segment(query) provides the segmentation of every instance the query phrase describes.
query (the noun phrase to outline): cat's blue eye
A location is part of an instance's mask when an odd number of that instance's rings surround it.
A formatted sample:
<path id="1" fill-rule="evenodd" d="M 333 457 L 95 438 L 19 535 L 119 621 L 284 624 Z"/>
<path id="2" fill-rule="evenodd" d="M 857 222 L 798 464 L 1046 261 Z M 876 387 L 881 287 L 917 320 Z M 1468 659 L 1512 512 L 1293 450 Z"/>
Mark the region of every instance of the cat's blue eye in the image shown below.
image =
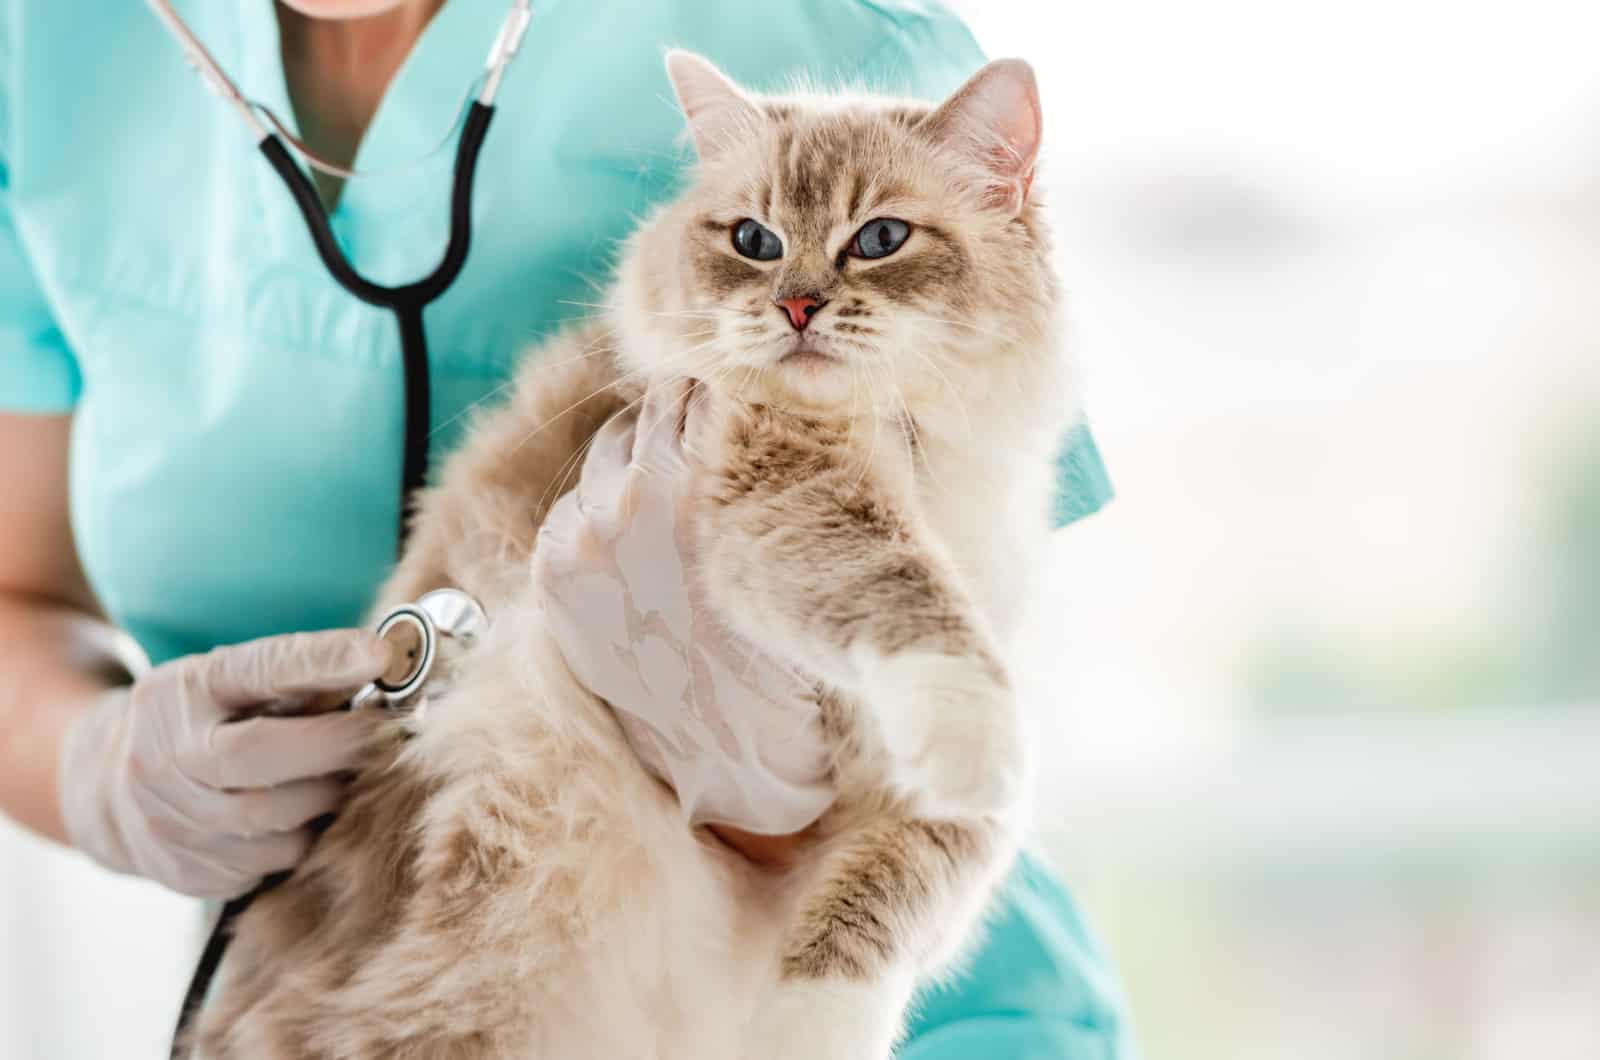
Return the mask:
<path id="1" fill-rule="evenodd" d="M 732 231 L 732 241 L 735 249 L 742 255 L 748 258 L 764 261 L 776 260 L 782 255 L 783 247 L 781 240 L 772 232 L 754 220 L 746 219 L 735 225 Z"/>
<path id="2" fill-rule="evenodd" d="M 856 256 L 868 259 L 882 258 L 897 251 L 909 237 L 910 227 L 906 222 L 891 218 L 878 218 L 867 222 L 856 235 L 849 248 L 850 252 Z"/>

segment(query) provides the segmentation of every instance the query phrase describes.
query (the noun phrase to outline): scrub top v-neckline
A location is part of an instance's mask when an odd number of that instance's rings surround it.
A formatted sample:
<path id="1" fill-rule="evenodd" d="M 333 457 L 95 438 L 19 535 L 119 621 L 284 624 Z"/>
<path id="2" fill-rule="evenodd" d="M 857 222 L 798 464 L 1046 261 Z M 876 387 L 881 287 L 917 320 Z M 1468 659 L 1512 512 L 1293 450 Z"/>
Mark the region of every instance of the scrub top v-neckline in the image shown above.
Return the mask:
<path id="1" fill-rule="evenodd" d="M 442 210 L 448 197 L 454 147 L 468 95 L 507 7 L 503 0 L 447 0 L 425 26 L 388 84 L 361 138 L 352 166 L 358 175 L 346 181 L 328 215 L 335 232 L 360 266 L 359 247 L 351 244 L 378 217 L 412 209 Z M 299 118 L 290 99 L 281 51 L 282 45 L 275 0 L 238 0 L 239 81 L 242 92 L 271 108 L 289 130 L 299 137 Z M 266 166 L 260 166 L 257 180 L 263 195 L 282 195 L 281 188 Z M 454 91 L 441 91 L 439 85 L 459 85 Z"/>

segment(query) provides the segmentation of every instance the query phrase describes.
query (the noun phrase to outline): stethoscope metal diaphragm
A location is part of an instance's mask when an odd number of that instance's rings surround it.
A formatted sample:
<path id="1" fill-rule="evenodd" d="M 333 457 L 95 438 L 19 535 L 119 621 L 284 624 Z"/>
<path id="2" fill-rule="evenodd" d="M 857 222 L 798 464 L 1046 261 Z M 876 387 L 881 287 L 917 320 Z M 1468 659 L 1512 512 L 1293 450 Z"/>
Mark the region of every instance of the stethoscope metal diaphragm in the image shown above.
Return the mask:
<path id="1" fill-rule="evenodd" d="M 378 704 L 390 708 L 398 707 L 414 696 L 428 680 L 437 659 L 441 637 L 450 637 L 469 642 L 487 629 L 487 616 L 478 601 L 463 590 L 448 588 L 429 592 L 414 602 L 399 605 L 388 611 L 374 631 L 395 649 L 395 662 L 390 670 L 360 690 L 352 699 L 352 708 Z"/>

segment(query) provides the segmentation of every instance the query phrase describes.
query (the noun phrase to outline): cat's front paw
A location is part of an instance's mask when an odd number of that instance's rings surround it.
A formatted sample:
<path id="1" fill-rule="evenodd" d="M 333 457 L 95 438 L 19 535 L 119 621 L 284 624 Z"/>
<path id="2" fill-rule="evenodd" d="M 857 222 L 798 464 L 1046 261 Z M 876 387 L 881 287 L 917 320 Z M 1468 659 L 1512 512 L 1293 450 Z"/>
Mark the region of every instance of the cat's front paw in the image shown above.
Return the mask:
<path id="1" fill-rule="evenodd" d="M 966 817 L 1005 812 L 1021 798 L 1026 770 L 1020 717 L 1013 694 L 996 670 L 979 657 L 926 653 L 903 653 L 869 667 L 867 688 L 868 708 L 879 717 L 884 741 L 895 766 L 894 784 L 913 801 L 921 815 L 938 818 Z"/>
<path id="2" fill-rule="evenodd" d="M 885 1060 L 890 1055 L 904 1001 L 902 991 L 894 982 L 795 981 L 784 981 L 775 993 L 762 1004 L 738 1060 Z"/>

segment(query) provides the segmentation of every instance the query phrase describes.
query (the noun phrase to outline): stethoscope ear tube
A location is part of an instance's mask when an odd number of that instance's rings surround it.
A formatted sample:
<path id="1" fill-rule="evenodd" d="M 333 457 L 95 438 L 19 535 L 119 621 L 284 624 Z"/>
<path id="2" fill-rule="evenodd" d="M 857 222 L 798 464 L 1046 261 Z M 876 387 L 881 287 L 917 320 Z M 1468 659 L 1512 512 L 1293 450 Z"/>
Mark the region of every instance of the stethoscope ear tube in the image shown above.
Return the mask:
<path id="1" fill-rule="evenodd" d="M 239 115 L 248 128 L 260 139 L 269 135 L 250 104 L 196 36 L 192 33 L 167 0 L 148 0 L 151 9 L 177 41 L 186 61 L 197 74 L 208 90 L 229 104 Z"/>

